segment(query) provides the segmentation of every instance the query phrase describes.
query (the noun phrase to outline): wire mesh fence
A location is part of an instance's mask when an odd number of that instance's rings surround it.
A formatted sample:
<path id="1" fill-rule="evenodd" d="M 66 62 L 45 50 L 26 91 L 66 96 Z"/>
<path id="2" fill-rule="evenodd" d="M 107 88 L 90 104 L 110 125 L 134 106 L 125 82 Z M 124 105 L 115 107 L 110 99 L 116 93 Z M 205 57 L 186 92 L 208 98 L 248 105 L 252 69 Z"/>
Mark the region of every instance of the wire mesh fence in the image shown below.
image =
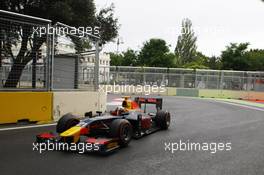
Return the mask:
<path id="1" fill-rule="evenodd" d="M 23 90 L 42 90 L 46 91 L 51 90 L 97 90 L 99 87 L 99 53 L 100 49 L 99 44 L 99 36 L 96 36 L 83 30 L 60 23 L 52 25 L 50 20 L 43 19 L 0 10 L 0 90 Z M 102 77 L 106 77 L 104 73 Z"/>
<path id="2" fill-rule="evenodd" d="M 49 40 L 48 35 L 39 36 L 36 32 L 38 28 L 46 28 L 51 21 L 23 15 L 19 15 L 11 12 L 0 11 L 0 65 L 1 77 L 0 87 L 7 89 L 34 89 L 43 90 L 47 89 L 48 68 L 49 52 Z"/>
<path id="3" fill-rule="evenodd" d="M 99 82 L 96 75 L 98 71 L 97 65 L 99 49 L 96 44 L 97 37 L 89 33 L 82 31 L 72 32 L 77 29 L 72 27 L 61 23 L 57 23 L 54 27 L 57 32 L 54 37 L 54 44 L 53 46 L 54 50 L 53 67 L 52 90 L 63 90 L 67 89 L 78 90 L 96 90 Z"/>
<path id="4" fill-rule="evenodd" d="M 195 70 L 191 69 L 171 68 L 160 68 L 152 67 L 154 68 L 146 67 L 120 67 L 110 66 L 109 84 L 130 85 L 153 85 L 182 88 L 212 89 L 228 90 L 251 91 L 264 91 L 264 72 L 253 72 L 239 71 L 217 70 Z"/>

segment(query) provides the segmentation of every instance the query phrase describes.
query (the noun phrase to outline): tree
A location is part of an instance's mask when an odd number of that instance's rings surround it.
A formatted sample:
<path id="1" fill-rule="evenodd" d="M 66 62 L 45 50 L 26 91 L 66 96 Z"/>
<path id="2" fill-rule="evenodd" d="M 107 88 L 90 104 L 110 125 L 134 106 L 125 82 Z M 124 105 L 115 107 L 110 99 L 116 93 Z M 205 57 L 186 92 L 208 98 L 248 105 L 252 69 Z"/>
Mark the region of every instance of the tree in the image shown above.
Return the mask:
<path id="1" fill-rule="evenodd" d="M 113 6 L 102 9 L 96 16 L 96 11 L 95 6 L 93 0 L 69 0 L 65 1 L 59 0 L 47 0 L 43 1 L 39 0 L 22 1 L 6 0 L 0 2 L 1 9 L 23 14 L 44 18 L 52 20 L 54 22 L 60 22 L 76 27 L 82 26 L 85 27 L 89 26 L 93 27 L 97 25 L 101 27 L 100 34 L 102 36 L 101 40 L 102 44 L 103 44 L 112 40 L 117 36 L 118 32 L 118 24 L 117 20 L 114 16 L 114 10 Z M 1 34 L 7 36 L 8 39 L 5 41 L 4 46 L 5 49 L 13 59 L 13 64 L 10 72 L 4 86 L 14 88 L 16 87 L 21 75 L 24 68 L 34 57 L 36 53 L 42 45 L 46 40 L 46 36 L 41 37 L 37 35 L 33 35 L 32 27 L 26 24 L 14 26 L 14 24 L 9 24 L 14 28 L 6 30 L 0 26 Z M 18 42 L 21 38 L 21 47 L 17 55 L 13 55 L 11 48 L 14 44 L 15 46 Z M 87 43 L 79 43 L 75 40 L 72 41 L 77 45 L 77 43 L 79 52 L 83 46 L 87 46 Z M 28 45 L 31 45 L 31 50 L 27 49 Z"/>
<path id="2" fill-rule="evenodd" d="M 144 45 L 141 50 L 139 56 L 139 65 L 142 66 L 146 66 L 165 67 L 172 67 L 175 58 L 173 54 L 173 57 L 172 54 L 169 53 L 169 47 L 167 46 L 165 41 L 161 39 L 150 39 L 150 40 L 144 43 Z"/>
<path id="3" fill-rule="evenodd" d="M 222 52 L 221 60 L 222 64 L 222 69 L 240 70 L 243 71 L 264 71 L 264 50 L 256 49 L 247 50 L 249 45 L 249 43 L 242 43 L 238 44 L 234 43 L 231 43 L 230 46 L 227 46 L 226 50 Z"/>
<path id="4" fill-rule="evenodd" d="M 120 54 L 110 53 L 110 61 L 111 59 L 110 64 L 112 66 L 122 66 L 123 62 L 123 58 L 124 59 L 122 54 Z"/>
<path id="5" fill-rule="evenodd" d="M 193 61 L 184 65 L 184 67 L 196 69 L 207 69 L 220 70 L 222 67 L 221 61 L 219 57 L 214 57 L 216 56 L 209 57 L 200 52 L 197 52 L 196 58 L 195 61 Z"/>
<path id="6" fill-rule="evenodd" d="M 122 65 L 125 66 L 137 66 L 138 64 L 138 57 L 137 52 L 131 49 L 126 50 L 128 51 L 123 52 L 123 58 Z"/>
<path id="7" fill-rule="evenodd" d="M 254 49 L 252 50 L 251 50 L 245 53 L 245 57 L 246 56 L 248 60 L 249 66 L 248 70 L 253 71 L 264 71 L 264 50 Z"/>
<path id="8" fill-rule="evenodd" d="M 182 65 L 189 63 L 195 60 L 196 56 L 196 52 L 197 48 L 196 44 L 197 38 L 192 28 L 192 23 L 190 19 L 184 19 L 182 22 L 182 29 L 181 34 L 178 38 L 177 44 L 175 50 L 175 54 L 178 59 L 176 60 L 178 60 L 177 64 Z"/>
<path id="9" fill-rule="evenodd" d="M 118 36 L 118 31 L 119 27 L 120 27 L 118 23 L 118 19 L 114 17 L 114 8 L 115 8 L 113 4 L 111 4 L 111 6 L 101 10 L 96 16 L 96 24 L 100 29 L 101 36 L 100 36 L 102 40 L 102 44 L 104 44 L 109 41 L 114 41 L 112 40 Z"/>
<path id="10" fill-rule="evenodd" d="M 222 52 L 221 58 L 222 66 L 223 66 L 222 69 L 239 70 L 248 70 L 249 68 L 249 64 L 248 60 L 246 56 L 246 52 L 249 45 L 249 43 L 242 43 L 238 44 L 234 43 L 231 43 L 230 46 L 227 46 L 225 51 Z"/>
<path id="11" fill-rule="evenodd" d="M 208 62 L 208 67 L 211 69 L 216 70 L 220 70 L 222 68 L 222 64 L 221 59 L 220 57 L 212 56 L 213 57 L 209 57 Z"/>
<path id="12" fill-rule="evenodd" d="M 200 52 L 197 52 L 195 60 L 191 62 L 187 63 L 183 66 L 184 68 L 199 69 L 209 69 L 209 60 L 210 58 L 204 55 Z"/>
<path id="13" fill-rule="evenodd" d="M 138 64 L 138 57 L 137 52 L 131 49 L 127 49 L 127 51 L 123 52 L 121 53 L 123 54 L 110 53 L 111 65 L 114 66 L 137 66 Z"/>

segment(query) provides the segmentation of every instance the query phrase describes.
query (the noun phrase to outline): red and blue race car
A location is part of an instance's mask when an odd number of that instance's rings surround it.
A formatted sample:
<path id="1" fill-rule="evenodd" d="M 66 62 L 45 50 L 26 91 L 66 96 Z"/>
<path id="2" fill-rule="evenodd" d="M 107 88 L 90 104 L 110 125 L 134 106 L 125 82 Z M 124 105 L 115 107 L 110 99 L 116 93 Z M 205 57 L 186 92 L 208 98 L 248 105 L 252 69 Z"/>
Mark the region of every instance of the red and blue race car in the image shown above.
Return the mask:
<path id="1" fill-rule="evenodd" d="M 123 97 L 125 98 L 122 104 L 122 107 L 118 107 L 113 111 L 103 114 L 99 111 L 97 116 L 93 117 L 89 115 L 85 118 L 81 119 L 71 114 L 67 114 L 60 118 L 56 127 L 56 134 L 52 133 L 43 133 L 36 136 L 37 143 L 53 142 L 58 143 L 81 143 L 97 144 L 98 149 L 95 150 L 102 153 L 110 152 L 120 147 L 126 147 L 133 138 L 137 139 L 159 130 L 167 130 L 169 127 L 171 119 L 170 113 L 162 110 L 162 98 L 150 98 L 136 97 L 133 101 L 129 99 L 131 97 Z"/>

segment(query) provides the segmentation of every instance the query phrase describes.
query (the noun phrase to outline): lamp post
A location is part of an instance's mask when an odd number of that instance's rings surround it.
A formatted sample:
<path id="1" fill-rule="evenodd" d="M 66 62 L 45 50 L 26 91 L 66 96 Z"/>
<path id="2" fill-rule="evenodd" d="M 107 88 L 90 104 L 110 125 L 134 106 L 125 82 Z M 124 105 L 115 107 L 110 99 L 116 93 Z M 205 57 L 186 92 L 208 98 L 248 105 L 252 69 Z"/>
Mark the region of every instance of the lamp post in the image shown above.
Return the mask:
<path id="1" fill-rule="evenodd" d="M 118 55 L 119 51 L 119 46 L 120 44 L 124 44 L 123 39 L 124 38 L 118 38 L 117 41 L 117 50 L 116 52 Z"/>

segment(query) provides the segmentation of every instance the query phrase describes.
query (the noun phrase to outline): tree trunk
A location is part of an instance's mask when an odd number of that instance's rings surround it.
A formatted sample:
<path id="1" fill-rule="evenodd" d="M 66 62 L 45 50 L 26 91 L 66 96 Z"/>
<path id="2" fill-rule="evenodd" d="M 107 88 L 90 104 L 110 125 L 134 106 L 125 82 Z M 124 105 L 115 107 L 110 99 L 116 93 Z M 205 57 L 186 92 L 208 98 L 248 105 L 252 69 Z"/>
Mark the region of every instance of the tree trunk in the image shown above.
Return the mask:
<path id="1" fill-rule="evenodd" d="M 35 39 L 35 44 L 34 42 L 33 47 L 30 54 L 27 56 L 25 56 L 25 51 L 27 50 L 26 48 L 28 44 L 28 38 L 29 34 L 26 33 L 23 38 L 22 41 L 22 45 L 20 49 L 20 51 L 13 64 L 10 72 L 4 86 L 6 88 L 16 88 L 22 74 L 23 70 L 28 63 L 32 60 L 32 58 L 36 57 L 36 51 L 39 50 L 39 49 L 46 40 L 46 36 L 42 36 L 41 38 Z M 32 85 L 34 89 L 34 81 Z M 32 78 L 35 79 L 35 77 Z"/>
<path id="2" fill-rule="evenodd" d="M 35 56 L 32 57 L 32 68 L 31 66 L 32 70 L 32 88 L 35 89 L 36 87 L 36 64 L 37 60 L 36 56 L 38 54 L 35 54 Z"/>
<path id="3" fill-rule="evenodd" d="M 23 70 L 24 69 L 26 64 L 17 63 L 15 62 L 12 67 L 4 86 L 6 88 L 16 88 L 22 74 Z"/>
<path id="4" fill-rule="evenodd" d="M 2 66 L 2 59 L 3 61 L 2 54 L 2 41 L 0 39 L 0 69 Z"/>

